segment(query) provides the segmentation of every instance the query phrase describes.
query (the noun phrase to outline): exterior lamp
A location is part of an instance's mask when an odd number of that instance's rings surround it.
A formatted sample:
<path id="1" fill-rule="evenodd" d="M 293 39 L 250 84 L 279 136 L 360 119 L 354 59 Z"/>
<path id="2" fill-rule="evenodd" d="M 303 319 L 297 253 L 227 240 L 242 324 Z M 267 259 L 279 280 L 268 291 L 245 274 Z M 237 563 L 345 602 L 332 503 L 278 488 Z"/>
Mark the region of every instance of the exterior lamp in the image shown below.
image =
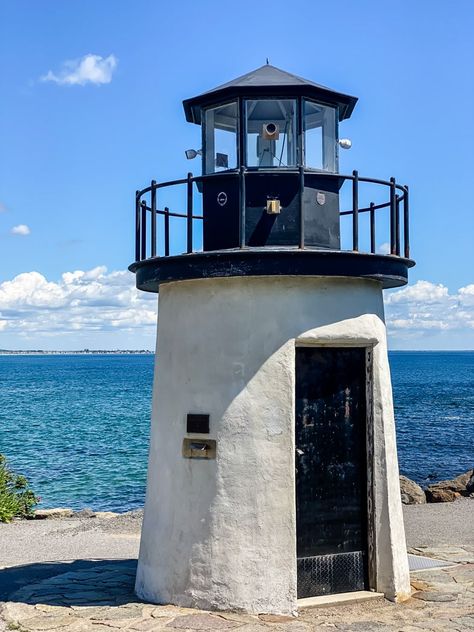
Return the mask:
<path id="1" fill-rule="evenodd" d="M 199 155 L 202 156 L 202 151 L 201 149 L 197 150 L 193 149 L 189 149 L 184 151 L 187 159 L 190 160 L 195 158 Z"/>
<path id="2" fill-rule="evenodd" d="M 341 148 L 346 149 L 350 149 L 352 146 L 352 142 L 351 140 L 346 138 L 341 138 L 343 139 L 339 139 L 338 143 Z"/>

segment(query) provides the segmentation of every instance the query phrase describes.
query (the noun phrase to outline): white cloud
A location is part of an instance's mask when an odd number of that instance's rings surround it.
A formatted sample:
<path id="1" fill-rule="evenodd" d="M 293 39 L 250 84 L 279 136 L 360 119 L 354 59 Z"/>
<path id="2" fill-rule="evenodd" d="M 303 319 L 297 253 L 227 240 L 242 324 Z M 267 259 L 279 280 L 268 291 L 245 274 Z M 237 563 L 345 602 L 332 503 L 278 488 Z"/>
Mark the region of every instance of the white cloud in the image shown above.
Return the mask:
<path id="1" fill-rule="evenodd" d="M 29 227 L 24 224 L 20 224 L 15 226 L 11 228 L 11 234 L 24 236 L 29 235 L 31 231 Z"/>
<path id="2" fill-rule="evenodd" d="M 396 292 L 390 296 L 389 303 L 394 304 L 398 303 L 402 304 L 421 303 L 437 303 L 442 302 L 449 298 L 448 288 L 440 284 L 436 284 L 426 281 L 421 280 L 411 286 L 408 286 Z"/>
<path id="3" fill-rule="evenodd" d="M 1 202 L 0 203 L 0 213 L 6 212 L 7 210 L 7 208 L 5 204 Z"/>
<path id="4" fill-rule="evenodd" d="M 96 85 L 107 84 L 111 82 L 113 73 L 119 60 L 112 54 L 104 58 L 98 55 L 89 54 L 79 59 L 64 62 L 61 69 L 57 74 L 50 70 L 47 74 L 41 77 L 41 81 L 51 81 L 61 85 L 83 85 L 90 83 Z"/>
<path id="5" fill-rule="evenodd" d="M 460 288 L 459 293 L 465 303 L 469 303 L 470 304 L 474 303 L 474 284 L 470 284 L 465 287 Z"/>
<path id="6" fill-rule="evenodd" d="M 472 345 L 474 330 L 474 284 L 468 285 L 451 294 L 446 286 L 421 280 L 412 285 L 385 295 L 386 315 L 388 332 L 394 335 L 398 333 L 411 334 L 418 336 L 425 334 L 431 335 L 437 332 L 457 332 L 466 334 L 466 348 Z"/>
<path id="7" fill-rule="evenodd" d="M 86 334 L 101 332 L 124 332 L 137 329 L 150 335 L 154 334 L 156 326 L 157 299 L 155 294 L 141 292 L 136 289 L 134 275 L 127 271 L 122 271 L 107 273 L 106 267 L 100 266 L 88 271 L 65 272 L 58 282 L 48 281 L 41 273 L 33 271 L 21 274 L 0 284 L 0 330 L 19 336 L 25 336 L 31 339 L 40 335 L 51 337 L 80 332 Z M 121 346 L 117 337 L 116 347 Z M 75 348 L 73 344 L 68 348 Z"/>
<path id="8" fill-rule="evenodd" d="M 388 242 L 384 242 L 386 243 L 383 243 L 378 247 L 377 252 L 380 254 L 386 255 L 390 254 L 391 250 L 390 244 Z"/>

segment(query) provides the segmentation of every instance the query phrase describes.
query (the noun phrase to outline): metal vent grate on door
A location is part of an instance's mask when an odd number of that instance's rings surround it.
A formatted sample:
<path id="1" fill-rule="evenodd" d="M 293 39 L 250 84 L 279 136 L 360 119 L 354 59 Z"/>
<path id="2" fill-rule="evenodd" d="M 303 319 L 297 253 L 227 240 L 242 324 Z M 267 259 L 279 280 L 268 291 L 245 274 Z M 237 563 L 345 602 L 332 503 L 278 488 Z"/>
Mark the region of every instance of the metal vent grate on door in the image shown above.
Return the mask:
<path id="1" fill-rule="evenodd" d="M 361 551 L 354 552 L 322 555 L 297 559 L 297 575 L 298 579 L 297 592 L 298 598 L 302 598 L 337 593 L 365 590 L 365 554 Z"/>

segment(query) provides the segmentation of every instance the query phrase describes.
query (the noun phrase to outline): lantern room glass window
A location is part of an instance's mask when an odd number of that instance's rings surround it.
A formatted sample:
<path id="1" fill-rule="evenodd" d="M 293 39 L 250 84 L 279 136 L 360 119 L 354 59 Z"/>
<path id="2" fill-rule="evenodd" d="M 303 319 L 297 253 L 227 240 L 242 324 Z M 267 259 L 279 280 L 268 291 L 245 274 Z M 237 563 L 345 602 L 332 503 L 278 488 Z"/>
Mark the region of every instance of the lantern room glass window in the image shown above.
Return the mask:
<path id="1" fill-rule="evenodd" d="M 237 168 L 238 117 L 238 109 L 237 102 L 232 102 L 213 108 L 205 109 L 203 136 L 203 153 L 204 173 L 208 174 Z"/>
<path id="2" fill-rule="evenodd" d="M 246 103 L 247 167 L 259 167 L 263 168 L 296 166 L 297 162 L 296 105 L 296 100 L 267 99 L 249 100 Z"/>
<path id="3" fill-rule="evenodd" d="M 304 100 L 304 119 L 303 126 L 304 132 L 305 166 L 323 171 L 336 172 L 338 168 L 337 163 L 337 129 L 336 108 L 316 103 L 308 100 Z"/>

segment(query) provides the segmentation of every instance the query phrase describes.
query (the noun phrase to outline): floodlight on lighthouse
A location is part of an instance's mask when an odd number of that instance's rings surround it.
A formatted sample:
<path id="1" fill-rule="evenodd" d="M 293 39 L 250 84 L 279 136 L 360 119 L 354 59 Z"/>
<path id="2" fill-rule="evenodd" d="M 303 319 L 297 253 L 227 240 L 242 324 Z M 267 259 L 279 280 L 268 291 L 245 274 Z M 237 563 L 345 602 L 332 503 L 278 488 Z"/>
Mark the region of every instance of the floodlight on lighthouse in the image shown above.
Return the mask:
<path id="1" fill-rule="evenodd" d="M 202 151 L 201 149 L 197 150 L 193 149 L 189 149 L 184 151 L 187 159 L 190 160 L 196 158 L 199 154 L 200 156 L 202 155 Z"/>
<path id="2" fill-rule="evenodd" d="M 352 142 L 350 139 L 346 138 L 341 138 L 343 139 L 339 139 L 338 143 L 341 148 L 346 149 L 350 149 L 352 146 Z"/>

